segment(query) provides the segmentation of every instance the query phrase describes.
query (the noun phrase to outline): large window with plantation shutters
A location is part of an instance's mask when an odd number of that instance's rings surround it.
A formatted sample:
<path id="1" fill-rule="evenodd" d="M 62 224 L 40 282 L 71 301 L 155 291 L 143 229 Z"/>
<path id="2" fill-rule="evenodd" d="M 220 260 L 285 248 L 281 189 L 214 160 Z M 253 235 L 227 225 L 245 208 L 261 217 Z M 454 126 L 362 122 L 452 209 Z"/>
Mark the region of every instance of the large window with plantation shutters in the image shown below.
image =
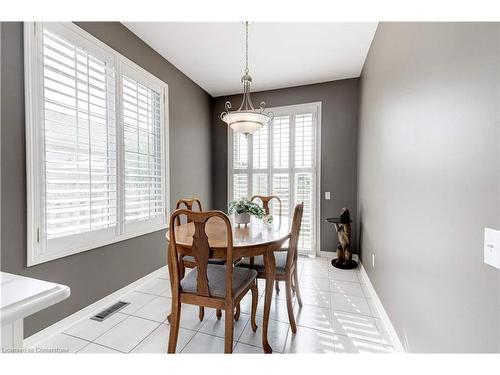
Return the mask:
<path id="1" fill-rule="evenodd" d="M 314 254 L 316 250 L 317 239 L 319 235 L 319 229 L 317 224 L 318 206 L 316 190 L 318 186 L 317 175 L 319 147 L 319 127 L 320 103 L 303 104 L 269 109 L 275 114 L 272 122 L 247 137 L 240 133 L 235 133 L 229 129 L 229 200 L 245 197 L 250 198 L 254 195 L 278 195 L 282 202 L 282 215 L 292 216 L 295 203 L 304 202 L 304 211 L 299 242 L 299 251 L 304 254 Z M 279 204 L 271 203 L 272 214 L 279 215 Z"/>
<path id="2" fill-rule="evenodd" d="M 28 217 L 28 265 L 40 263 L 165 228 L 168 205 L 168 149 L 167 85 L 72 23 L 25 23 L 25 60 Z"/>

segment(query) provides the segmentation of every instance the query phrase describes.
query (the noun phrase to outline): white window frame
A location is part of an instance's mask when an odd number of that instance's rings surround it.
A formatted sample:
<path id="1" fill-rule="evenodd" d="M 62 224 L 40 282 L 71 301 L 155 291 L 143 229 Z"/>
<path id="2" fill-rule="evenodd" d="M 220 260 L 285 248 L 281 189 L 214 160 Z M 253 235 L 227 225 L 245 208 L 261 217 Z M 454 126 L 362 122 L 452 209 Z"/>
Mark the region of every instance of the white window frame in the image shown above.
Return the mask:
<path id="1" fill-rule="evenodd" d="M 44 122 L 43 105 L 43 68 L 39 58 L 42 52 L 43 22 L 24 22 L 24 51 L 25 63 L 26 151 L 27 203 L 27 267 L 100 247 L 167 228 L 168 219 L 167 215 L 170 211 L 170 196 L 169 140 L 168 85 L 156 77 L 114 50 L 76 25 L 68 22 L 48 23 L 47 26 L 58 34 L 71 40 L 78 37 L 78 45 L 100 55 L 113 63 L 115 78 L 115 104 L 117 171 L 117 222 L 116 227 L 61 237 L 61 245 L 55 250 L 47 249 L 47 240 L 45 234 L 45 223 L 40 210 L 42 203 L 43 143 L 40 137 Z M 161 108 L 162 174 L 164 214 L 152 220 L 125 225 L 124 212 L 124 185 L 122 100 L 122 77 L 124 73 L 158 91 L 162 95 Z"/>
<path id="2" fill-rule="evenodd" d="M 320 238 L 321 223 L 320 221 L 321 185 L 321 101 L 301 104 L 267 108 L 275 117 L 308 113 L 313 114 L 315 128 L 314 130 L 315 136 L 314 141 L 315 151 L 313 161 L 313 168 L 315 176 L 313 192 L 314 209 L 313 220 L 314 233 L 312 235 L 313 241 L 311 253 L 308 255 L 314 255 L 319 256 L 320 252 Z M 228 126 L 228 168 L 227 172 L 228 180 L 227 184 L 228 198 L 228 202 L 233 200 L 233 179 L 234 175 L 233 162 L 233 130 Z M 269 191 L 272 192 L 272 184 L 271 171 L 280 169 L 272 167 L 272 129 L 269 129 L 268 154 L 268 168 L 264 170 L 268 177 L 268 183 Z M 241 170 L 248 173 L 248 187 L 249 199 L 252 194 L 252 175 L 255 171 L 250 168 L 253 162 L 253 144 L 249 140 L 248 145 L 249 152 L 248 155 L 248 166 L 246 170 Z M 294 166 L 295 160 L 292 156 L 293 144 L 295 141 L 294 129 L 290 125 L 290 145 L 289 149 L 290 155 L 289 160 L 291 164 L 287 171 L 291 170 L 295 172 Z M 293 215 L 293 202 L 292 198 L 294 193 L 294 172 L 290 176 L 290 184 L 291 192 L 289 206 L 290 206 L 289 213 Z"/>

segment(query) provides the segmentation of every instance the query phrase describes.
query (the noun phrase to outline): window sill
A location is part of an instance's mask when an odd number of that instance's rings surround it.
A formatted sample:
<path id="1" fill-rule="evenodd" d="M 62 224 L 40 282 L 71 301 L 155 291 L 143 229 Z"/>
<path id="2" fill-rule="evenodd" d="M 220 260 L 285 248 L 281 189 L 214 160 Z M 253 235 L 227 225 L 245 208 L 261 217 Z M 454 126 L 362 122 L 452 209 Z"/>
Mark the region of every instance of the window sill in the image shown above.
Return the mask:
<path id="1" fill-rule="evenodd" d="M 166 224 L 160 224 L 151 226 L 145 230 L 131 232 L 108 239 L 95 241 L 72 249 L 59 252 L 42 254 L 35 254 L 32 259 L 28 258 L 27 265 L 29 267 L 44 263 L 69 256 L 79 253 L 88 251 L 128 240 L 133 238 L 142 236 L 162 230 L 166 230 L 169 226 Z"/>

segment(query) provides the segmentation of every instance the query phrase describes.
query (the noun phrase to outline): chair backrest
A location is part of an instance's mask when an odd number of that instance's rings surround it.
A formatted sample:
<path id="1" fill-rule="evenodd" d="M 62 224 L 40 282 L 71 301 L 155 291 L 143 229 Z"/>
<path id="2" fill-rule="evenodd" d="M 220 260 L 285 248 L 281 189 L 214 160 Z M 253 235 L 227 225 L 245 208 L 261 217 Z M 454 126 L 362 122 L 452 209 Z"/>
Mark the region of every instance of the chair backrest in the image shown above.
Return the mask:
<path id="1" fill-rule="evenodd" d="M 287 258 L 286 266 L 289 270 L 297 260 L 298 254 L 298 243 L 303 213 L 303 209 L 304 205 L 302 201 L 302 203 L 296 205 L 294 211 L 293 219 L 292 221 L 291 232 L 288 251 Z"/>
<path id="2" fill-rule="evenodd" d="M 232 289 L 233 257 L 233 241 L 232 226 L 230 221 L 226 214 L 221 211 L 214 210 L 212 211 L 198 212 L 185 209 L 177 209 L 171 214 L 169 232 L 170 236 L 169 257 L 169 262 L 171 262 L 171 281 L 173 290 L 180 291 L 180 280 L 181 278 L 179 260 L 181 255 L 176 240 L 174 222 L 182 215 L 187 216 L 189 223 L 193 223 L 194 229 L 192 244 L 191 249 L 191 254 L 195 259 L 197 271 L 197 294 L 206 297 L 211 297 L 210 292 L 207 275 L 208 261 L 210 257 L 210 248 L 208 238 L 205 230 L 208 219 L 217 217 L 222 219 L 226 227 L 227 246 L 226 257 L 226 298 L 231 298 Z"/>
<path id="3" fill-rule="evenodd" d="M 191 210 L 192 212 L 194 204 L 196 203 L 198 207 L 200 212 L 203 211 L 202 208 L 201 201 L 197 198 L 182 198 L 184 199 L 179 199 L 176 204 L 176 209 L 180 209 L 183 204 L 187 210 Z M 181 224 L 180 217 L 181 216 L 178 216 L 175 225 L 179 225 Z M 188 223 L 190 222 L 188 217 Z"/>
<path id="4" fill-rule="evenodd" d="M 261 200 L 263 204 L 263 208 L 266 214 L 270 214 L 269 204 L 272 199 L 274 199 L 278 200 L 279 204 L 279 214 L 281 217 L 282 211 L 282 204 L 281 200 L 278 196 L 274 195 L 267 196 L 263 195 L 256 195 L 252 196 L 251 201 L 254 201 L 255 199 L 259 199 Z"/>

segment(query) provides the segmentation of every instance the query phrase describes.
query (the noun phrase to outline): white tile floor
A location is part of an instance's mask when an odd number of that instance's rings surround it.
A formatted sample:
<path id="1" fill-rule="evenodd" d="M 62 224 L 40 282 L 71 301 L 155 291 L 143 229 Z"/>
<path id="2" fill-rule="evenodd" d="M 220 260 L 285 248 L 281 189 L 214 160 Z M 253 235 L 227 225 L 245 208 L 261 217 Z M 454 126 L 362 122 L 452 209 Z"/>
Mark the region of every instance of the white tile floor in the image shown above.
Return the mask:
<path id="1" fill-rule="evenodd" d="M 367 287 L 363 284 L 359 270 L 346 271 L 334 269 L 326 258 L 299 258 L 300 289 L 302 293 L 303 307 L 299 307 L 294 298 L 294 309 L 298 333 L 292 334 L 289 327 L 284 290 L 274 295 L 268 334 L 270 343 L 275 353 L 385 353 L 394 351 L 387 331 L 372 301 Z M 56 348 L 79 353 L 166 353 L 170 325 L 165 321 L 171 307 L 169 275 L 163 275 L 120 299 L 132 303 L 124 309 L 102 322 L 85 319 L 40 345 L 44 348 Z M 224 341 L 224 317 L 218 322 L 213 309 L 206 309 L 203 323 L 198 320 L 198 307 L 183 304 L 182 308 L 177 353 L 223 353 Z M 259 329 L 254 334 L 249 323 L 250 301 L 249 295 L 242 301 L 241 316 L 234 328 L 234 353 L 262 353 L 261 342 L 261 332 L 263 309 L 264 282 L 259 280 L 259 301 L 257 322 Z"/>

